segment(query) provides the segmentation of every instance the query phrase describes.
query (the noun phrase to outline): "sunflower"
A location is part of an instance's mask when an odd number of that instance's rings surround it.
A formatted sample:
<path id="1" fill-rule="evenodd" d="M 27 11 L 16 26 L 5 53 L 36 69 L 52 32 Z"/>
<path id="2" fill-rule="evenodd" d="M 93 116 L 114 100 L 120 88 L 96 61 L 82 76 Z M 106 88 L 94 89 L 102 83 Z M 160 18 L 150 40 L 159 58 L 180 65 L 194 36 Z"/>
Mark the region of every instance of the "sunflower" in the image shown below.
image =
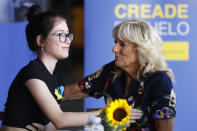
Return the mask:
<path id="1" fill-rule="evenodd" d="M 112 126 L 118 126 L 126 124 L 124 123 L 129 123 L 130 115 L 130 111 L 131 107 L 130 107 L 125 99 L 119 99 L 114 101 L 113 101 L 105 107 L 105 112 L 107 116 L 108 122 L 111 122 Z"/>

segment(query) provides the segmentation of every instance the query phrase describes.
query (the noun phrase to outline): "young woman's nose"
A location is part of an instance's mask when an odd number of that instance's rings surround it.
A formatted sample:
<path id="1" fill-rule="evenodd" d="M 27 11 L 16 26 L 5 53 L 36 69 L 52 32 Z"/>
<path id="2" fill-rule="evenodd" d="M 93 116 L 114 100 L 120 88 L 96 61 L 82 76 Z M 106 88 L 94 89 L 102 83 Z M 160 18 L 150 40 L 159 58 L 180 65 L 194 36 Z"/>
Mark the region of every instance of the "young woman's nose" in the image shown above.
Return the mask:
<path id="1" fill-rule="evenodd" d="M 71 41 L 68 37 L 64 43 L 67 44 L 71 44 Z"/>

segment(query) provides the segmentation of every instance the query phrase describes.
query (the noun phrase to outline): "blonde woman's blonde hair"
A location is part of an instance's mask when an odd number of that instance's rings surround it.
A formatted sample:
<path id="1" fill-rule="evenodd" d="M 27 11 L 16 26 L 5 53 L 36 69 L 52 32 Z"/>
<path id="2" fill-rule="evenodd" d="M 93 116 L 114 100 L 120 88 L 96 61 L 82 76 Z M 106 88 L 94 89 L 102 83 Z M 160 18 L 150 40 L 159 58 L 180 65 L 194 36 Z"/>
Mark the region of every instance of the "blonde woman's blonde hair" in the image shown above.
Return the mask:
<path id="1" fill-rule="evenodd" d="M 173 79 L 174 81 L 174 75 L 171 69 L 169 68 L 167 63 L 164 57 L 162 49 L 162 40 L 157 31 L 148 23 L 144 21 L 140 20 L 126 20 L 117 25 L 113 30 L 113 37 L 122 41 L 128 41 L 132 43 L 136 44 L 136 48 L 138 52 L 140 66 L 138 71 L 137 78 L 138 80 L 147 73 L 159 71 L 165 71 L 172 81 Z M 120 74 L 120 73 L 121 72 L 117 73 Z"/>

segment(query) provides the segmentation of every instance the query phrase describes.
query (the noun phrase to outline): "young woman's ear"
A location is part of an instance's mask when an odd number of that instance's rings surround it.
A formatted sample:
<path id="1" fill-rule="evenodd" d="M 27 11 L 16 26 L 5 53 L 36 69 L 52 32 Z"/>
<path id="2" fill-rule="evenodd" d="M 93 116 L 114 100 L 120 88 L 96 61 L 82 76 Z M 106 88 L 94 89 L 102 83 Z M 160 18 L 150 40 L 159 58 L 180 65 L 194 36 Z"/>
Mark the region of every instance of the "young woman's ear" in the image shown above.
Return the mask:
<path id="1" fill-rule="evenodd" d="M 36 38 L 36 41 L 39 47 L 43 48 L 44 46 L 44 41 L 42 35 L 38 35 Z"/>

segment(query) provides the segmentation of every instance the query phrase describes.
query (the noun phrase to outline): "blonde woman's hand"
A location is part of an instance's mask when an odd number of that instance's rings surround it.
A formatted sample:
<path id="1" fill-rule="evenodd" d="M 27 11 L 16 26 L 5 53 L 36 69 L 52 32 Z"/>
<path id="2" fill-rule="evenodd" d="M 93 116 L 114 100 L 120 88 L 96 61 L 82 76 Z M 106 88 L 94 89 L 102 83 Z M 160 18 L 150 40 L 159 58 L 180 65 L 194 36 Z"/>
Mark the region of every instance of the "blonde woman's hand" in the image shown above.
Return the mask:
<path id="1" fill-rule="evenodd" d="M 130 123 L 135 123 L 137 119 L 140 119 L 142 115 L 142 112 L 140 110 L 131 108 L 130 113 Z"/>

